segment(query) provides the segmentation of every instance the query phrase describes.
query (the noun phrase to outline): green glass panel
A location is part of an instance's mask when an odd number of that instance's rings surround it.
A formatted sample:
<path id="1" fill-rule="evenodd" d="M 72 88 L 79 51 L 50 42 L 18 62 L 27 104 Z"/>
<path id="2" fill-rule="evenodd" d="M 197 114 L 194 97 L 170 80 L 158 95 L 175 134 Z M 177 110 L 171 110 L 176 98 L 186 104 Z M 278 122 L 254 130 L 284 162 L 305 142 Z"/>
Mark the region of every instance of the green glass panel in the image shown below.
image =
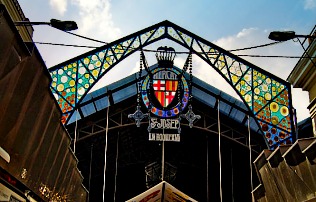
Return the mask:
<path id="1" fill-rule="evenodd" d="M 228 67 L 226 65 L 225 56 L 223 54 L 219 54 L 221 55 L 217 58 L 217 60 L 214 65 L 215 65 L 215 67 L 221 71 L 224 67 Z"/>
<path id="2" fill-rule="evenodd" d="M 111 50 L 109 49 L 106 55 L 106 59 L 105 59 L 108 64 L 111 65 L 116 62 L 115 53 Z"/>
<path id="3" fill-rule="evenodd" d="M 240 79 L 237 84 L 236 87 L 237 90 L 246 102 L 252 111 L 253 107 L 252 101 L 253 99 L 252 87 L 253 81 L 252 74 L 252 70 L 248 70 Z"/>
<path id="4" fill-rule="evenodd" d="M 168 27 L 168 34 L 177 41 L 182 42 L 180 39 L 179 35 L 176 30 L 172 27 Z"/>
<path id="5" fill-rule="evenodd" d="M 184 33 L 180 32 L 179 33 L 183 42 L 184 43 L 189 47 L 190 47 L 193 40 L 192 37 L 191 37 Z"/>
<path id="6" fill-rule="evenodd" d="M 221 53 L 219 57 L 218 57 L 216 62 L 215 63 L 215 67 L 218 68 L 225 78 L 226 77 L 231 83 L 231 78 L 230 74 L 226 60 L 225 56 L 226 58 L 226 56 L 222 54 Z"/>
<path id="7" fill-rule="evenodd" d="M 271 118 L 270 122 L 280 128 L 287 131 L 290 131 L 291 127 L 291 121 L 289 109 L 289 106 L 287 102 L 284 102 L 284 96 L 287 96 L 287 89 L 285 89 L 282 93 L 271 102 L 269 106 L 271 113 Z"/>
<path id="8" fill-rule="evenodd" d="M 149 37 L 151 38 L 147 41 L 149 42 L 155 39 L 157 39 L 161 37 L 165 34 L 165 27 L 163 26 L 161 27 L 159 27 L 155 32 L 152 37 Z"/>
<path id="9" fill-rule="evenodd" d="M 202 56 L 206 59 L 208 59 L 206 54 L 203 53 L 205 52 L 209 51 L 206 49 L 210 48 L 208 47 L 209 48 L 205 47 L 206 51 L 202 49 L 202 48 L 198 42 L 199 41 L 193 40 L 192 46 L 193 50 L 199 53 L 201 53 L 200 56 Z"/>
<path id="10" fill-rule="evenodd" d="M 131 53 L 130 52 L 134 49 L 131 47 L 130 46 L 134 40 L 136 38 L 131 38 L 133 39 L 129 39 L 121 43 L 123 48 L 127 49 L 126 50 L 126 53 L 125 54 Z"/>
<path id="11" fill-rule="evenodd" d="M 214 64 L 216 59 L 219 54 L 220 53 L 216 50 L 212 48 L 211 47 L 207 53 L 206 51 L 207 56 L 206 54 L 206 59 L 207 57 L 209 61 L 213 64 Z"/>
<path id="12" fill-rule="evenodd" d="M 236 85 L 240 80 L 240 79 L 246 75 L 247 75 L 245 79 L 245 80 L 249 80 L 249 78 L 247 77 L 252 76 L 246 74 L 249 69 L 249 67 L 240 62 L 239 62 L 234 59 L 230 57 L 226 56 L 226 59 L 230 74 L 231 80 L 232 85 Z"/>
<path id="13" fill-rule="evenodd" d="M 283 89 L 285 86 L 273 80 L 271 83 L 271 89 L 277 86 L 279 87 L 276 92 L 280 91 L 277 96 L 274 96 L 272 100 L 257 114 L 257 118 L 260 120 L 260 124 L 267 140 L 269 146 L 278 145 L 288 144 L 292 143 L 288 139 L 291 135 L 291 125 L 290 106 L 288 100 L 288 89 Z"/>
<path id="14" fill-rule="evenodd" d="M 72 110 L 75 105 L 75 98 L 74 94 L 75 90 L 74 88 L 75 84 L 77 67 L 76 63 L 72 63 L 72 64 L 67 65 L 55 71 L 51 72 L 52 78 L 52 82 L 51 87 L 56 93 L 55 92 L 55 97 L 57 97 L 57 101 L 61 109 L 64 113 Z"/>
<path id="15" fill-rule="evenodd" d="M 116 56 L 116 57 L 118 60 L 121 59 L 122 55 L 123 57 L 127 51 L 127 47 L 123 47 L 122 44 L 119 44 L 112 46 L 112 50 L 113 50 Z"/>
<path id="16" fill-rule="evenodd" d="M 253 109 L 253 96 L 252 91 L 248 91 L 248 93 L 247 91 L 243 97 L 245 101 L 252 111 Z"/>
<path id="17" fill-rule="evenodd" d="M 211 47 L 210 46 L 203 43 L 194 39 L 193 40 L 192 48 L 197 52 L 200 53 L 200 57 L 201 56 L 212 63 L 213 65 L 218 55 L 220 54 L 219 51 L 216 50 Z"/>
<path id="18" fill-rule="evenodd" d="M 144 44 L 145 44 L 150 37 L 156 30 L 151 30 L 145 33 L 140 35 L 141 43 Z"/>
<path id="19" fill-rule="evenodd" d="M 130 47 L 133 49 L 136 49 L 140 47 L 140 41 L 138 36 L 134 41 L 133 40 Z"/>

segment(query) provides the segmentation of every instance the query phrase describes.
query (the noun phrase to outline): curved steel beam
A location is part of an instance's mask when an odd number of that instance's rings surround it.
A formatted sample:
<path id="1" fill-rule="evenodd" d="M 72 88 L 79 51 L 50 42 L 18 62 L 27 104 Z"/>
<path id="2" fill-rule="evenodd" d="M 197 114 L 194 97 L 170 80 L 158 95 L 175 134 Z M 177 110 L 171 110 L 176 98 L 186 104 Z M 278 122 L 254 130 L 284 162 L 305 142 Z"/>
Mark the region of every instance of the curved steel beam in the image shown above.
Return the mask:
<path id="1" fill-rule="evenodd" d="M 168 21 L 164 21 L 120 39 L 67 61 L 49 69 L 52 79 L 51 89 L 63 113 L 62 121 L 64 124 L 88 92 L 102 76 L 103 76 L 118 63 L 133 53 L 153 43 L 166 38 L 175 42 L 181 45 L 200 57 L 220 74 L 235 90 L 252 113 L 255 120 L 260 127 L 264 135 L 265 140 L 269 148 L 272 149 L 281 144 L 291 144 L 295 136 L 293 117 L 293 109 L 291 99 L 291 89 L 289 83 L 235 55 L 188 31 Z"/>

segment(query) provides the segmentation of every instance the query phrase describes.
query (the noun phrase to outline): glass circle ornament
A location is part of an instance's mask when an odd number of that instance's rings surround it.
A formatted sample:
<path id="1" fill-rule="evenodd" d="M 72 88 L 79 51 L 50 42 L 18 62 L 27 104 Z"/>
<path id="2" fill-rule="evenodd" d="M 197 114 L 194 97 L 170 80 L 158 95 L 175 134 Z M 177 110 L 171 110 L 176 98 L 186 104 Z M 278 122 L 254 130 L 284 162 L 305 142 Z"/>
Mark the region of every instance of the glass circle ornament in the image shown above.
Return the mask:
<path id="1" fill-rule="evenodd" d="M 287 107 L 286 106 L 282 106 L 280 110 L 280 111 L 283 116 L 287 116 L 289 113 L 289 111 Z"/>
<path id="2" fill-rule="evenodd" d="M 276 102 L 272 102 L 270 105 L 270 110 L 273 112 L 277 112 L 279 110 L 279 106 Z"/>

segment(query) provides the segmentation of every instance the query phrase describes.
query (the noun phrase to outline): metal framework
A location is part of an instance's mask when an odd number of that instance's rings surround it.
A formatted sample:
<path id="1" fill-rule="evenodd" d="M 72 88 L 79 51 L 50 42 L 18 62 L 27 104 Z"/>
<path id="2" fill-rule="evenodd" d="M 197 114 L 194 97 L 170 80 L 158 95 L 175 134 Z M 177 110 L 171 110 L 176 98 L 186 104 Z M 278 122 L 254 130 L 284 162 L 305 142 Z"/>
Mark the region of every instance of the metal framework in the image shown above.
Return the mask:
<path id="1" fill-rule="evenodd" d="M 135 126 L 135 122 L 127 117 L 135 108 L 137 104 L 133 104 L 122 108 L 122 105 L 118 111 L 110 112 L 109 117 L 109 122 L 108 131 L 110 132 L 130 127 Z M 221 135 L 222 137 L 239 145 L 243 147 L 248 148 L 249 141 L 247 138 L 246 131 L 241 131 L 247 126 L 239 127 L 239 131 L 235 128 L 238 126 L 233 127 L 231 121 L 230 115 L 227 115 L 227 117 L 222 117 L 223 121 L 221 123 L 222 130 Z M 106 129 L 106 117 L 102 118 L 99 118 L 95 121 L 90 120 L 88 125 L 80 126 L 77 130 L 77 143 L 84 141 L 105 133 Z M 217 119 L 210 115 L 210 111 L 206 112 L 200 109 L 196 109 L 197 113 L 201 114 L 201 121 L 197 122 L 192 128 L 198 131 L 202 131 L 206 132 L 210 134 L 219 135 L 217 130 L 218 124 Z M 261 152 L 263 143 L 258 142 L 255 137 L 251 142 L 253 149 L 252 147 L 252 151 L 257 154 Z M 220 102 L 229 104 L 240 110 L 243 110 L 226 100 L 220 97 Z M 145 121 L 140 122 L 141 125 L 148 125 L 148 120 L 143 120 Z M 189 127 L 189 124 L 181 123 L 182 127 Z M 73 129 L 70 129 L 70 134 L 73 138 L 74 134 Z M 216 111 L 218 106 L 217 103 L 213 110 Z M 253 133 L 257 135 L 260 134 L 260 131 L 254 132 Z M 247 116 L 245 114 L 245 119 Z M 74 126 L 74 123 L 71 125 Z"/>
<path id="2" fill-rule="evenodd" d="M 246 105 L 260 127 L 269 148 L 272 149 L 279 145 L 292 143 L 295 132 L 293 118 L 293 111 L 291 99 L 291 91 L 290 84 L 285 81 L 223 49 L 200 37 L 168 21 L 164 21 L 120 39 L 67 61 L 49 69 L 52 79 L 51 89 L 63 113 L 62 122 L 65 123 L 70 116 L 76 109 L 78 105 L 96 82 L 118 63 L 136 51 L 140 50 L 148 45 L 163 39 L 169 39 L 181 45 L 200 57 L 220 74 L 235 90 Z"/>

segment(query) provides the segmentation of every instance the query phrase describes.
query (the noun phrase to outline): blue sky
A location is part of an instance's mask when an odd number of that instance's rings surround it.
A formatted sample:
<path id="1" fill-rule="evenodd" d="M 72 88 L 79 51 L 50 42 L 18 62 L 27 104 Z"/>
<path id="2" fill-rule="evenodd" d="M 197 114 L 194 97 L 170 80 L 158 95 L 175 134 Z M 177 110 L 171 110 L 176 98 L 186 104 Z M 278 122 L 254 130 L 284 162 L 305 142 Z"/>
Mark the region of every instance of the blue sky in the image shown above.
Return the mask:
<path id="1" fill-rule="evenodd" d="M 277 30 L 292 30 L 299 34 L 309 34 L 316 23 L 316 0 L 241 0 L 237 1 L 229 0 L 161 0 L 157 1 L 147 0 L 48 0 L 31 0 L 18 0 L 26 16 L 32 21 L 48 21 L 52 18 L 63 20 L 75 20 L 80 28 L 73 33 L 108 42 L 118 39 L 164 20 L 168 20 L 211 42 L 216 44 L 228 50 L 253 46 L 273 42 L 268 39 L 269 32 Z M 34 41 L 94 46 L 98 47 L 104 45 L 76 37 L 47 26 L 34 26 Z M 79 48 L 44 45 L 37 45 L 48 68 L 91 50 L 87 48 Z M 272 58 L 242 57 L 252 63 L 282 78 L 286 79 L 299 59 Z M 277 45 L 233 53 L 238 54 L 273 55 L 300 56 L 303 51 L 298 42 L 289 41 Z M 237 96 L 230 86 L 203 62 L 195 57 L 193 61 L 194 69 L 194 75 L 234 96 Z M 139 69 L 139 56 L 135 54 L 122 62 L 100 81 L 96 88 L 112 82 Z M 299 121 L 305 118 L 309 115 L 307 108 L 309 102 L 307 93 L 297 89 L 293 89 L 293 105 L 297 109 Z M 161 41 L 149 47 L 153 49 L 163 45 L 170 45 L 175 47 L 177 51 L 181 48 L 167 41 Z M 174 63 L 181 68 L 185 58 L 179 56 Z M 156 62 L 153 57 L 148 55 L 150 66 Z"/>

